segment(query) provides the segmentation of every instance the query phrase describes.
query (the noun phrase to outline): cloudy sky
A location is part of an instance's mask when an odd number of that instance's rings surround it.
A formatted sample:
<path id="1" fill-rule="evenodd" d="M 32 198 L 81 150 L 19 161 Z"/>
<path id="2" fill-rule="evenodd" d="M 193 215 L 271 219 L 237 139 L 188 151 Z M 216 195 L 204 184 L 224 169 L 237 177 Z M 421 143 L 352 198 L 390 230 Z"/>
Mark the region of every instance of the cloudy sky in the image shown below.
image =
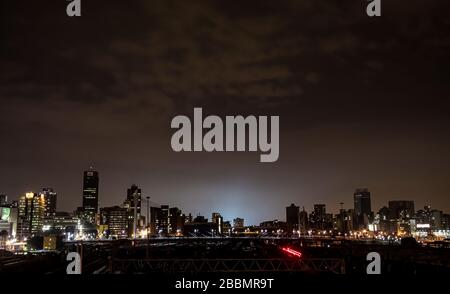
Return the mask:
<path id="1" fill-rule="evenodd" d="M 336 212 L 340 202 L 352 209 L 354 188 L 367 187 L 371 192 L 374 211 L 394 199 L 415 200 L 417 208 L 427 204 L 450 213 L 450 105 L 448 101 L 450 92 L 450 2 L 442 0 L 382 1 L 382 17 L 370 18 L 365 13 L 366 0 L 305 0 L 185 1 L 82 1 L 82 17 L 66 16 L 66 0 L 6 0 L 1 2 L 0 51 L 0 191 L 15 199 L 24 192 L 50 186 L 58 192 L 58 209 L 71 211 L 82 204 L 82 171 L 93 165 L 100 173 L 100 207 L 121 204 L 130 185 L 134 183 L 142 188 L 144 196 L 151 196 L 154 204 L 171 204 L 195 215 L 219 211 L 227 219 L 243 217 L 248 225 L 269 219 L 285 219 L 284 208 L 292 202 L 311 210 L 313 203 L 326 203 L 329 211 Z M 192 115 L 194 107 L 202 107 L 205 115 L 280 115 L 280 159 L 274 163 L 259 163 L 259 153 L 174 153 L 170 147 L 170 120 L 177 114 Z"/>

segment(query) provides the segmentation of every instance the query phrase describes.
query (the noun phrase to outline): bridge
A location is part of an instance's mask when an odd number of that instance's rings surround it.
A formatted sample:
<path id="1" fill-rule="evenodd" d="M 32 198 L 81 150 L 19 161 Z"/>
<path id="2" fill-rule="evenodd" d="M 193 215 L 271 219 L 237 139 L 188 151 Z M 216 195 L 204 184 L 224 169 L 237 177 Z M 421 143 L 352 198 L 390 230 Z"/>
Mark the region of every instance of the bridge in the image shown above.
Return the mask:
<path id="1" fill-rule="evenodd" d="M 274 272 L 293 272 L 322 273 L 345 274 L 345 263 L 343 259 L 332 258 L 290 259 L 125 259 L 111 258 L 108 272 L 113 273 L 150 273 L 154 272 L 163 273 L 251 273 Z"/>

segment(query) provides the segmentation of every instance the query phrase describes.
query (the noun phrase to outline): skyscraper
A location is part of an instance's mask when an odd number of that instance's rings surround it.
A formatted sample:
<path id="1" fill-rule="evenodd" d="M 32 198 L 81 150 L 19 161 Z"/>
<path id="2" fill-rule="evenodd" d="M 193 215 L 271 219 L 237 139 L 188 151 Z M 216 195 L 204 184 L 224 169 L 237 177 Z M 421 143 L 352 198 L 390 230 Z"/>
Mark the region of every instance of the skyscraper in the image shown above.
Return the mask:
<path id="1" fill-rule="evenodd" d="M 27 193 L 19 198 L 19 215 L 18 230 L 22 238 L 23 237 L 27 237 L 30 233 L 31 222 L 33 207 L 33 203 L 34 193 L 29 192 L 31 193 Z"/>
<path id="2" fill-rule="evenodd" d="M 83 184 L 83 201 L 82 205 L 85 218 L 90 223 L 94 223 L 95 215 L 98 211 L 98 197 L 99 181 L 99 177 L 98 172 L 93 170 L 91 166 L 89 171 L 84 171 Z"/>
<path id="3" fill-rule="evenodd" d="M 308 217 L 308 213 L 306 211 L 304 207 L 303 206 L 302 211 L 299 212 L 299 221 L 300 221 L 299 225 L 299 229 L 301 234 L 304 234 L 309 227 Z"/>
<path id="4" fill-rule="evenodd" d="M 364 228 L 367 226 L 372 215 L 371 206 L 371 195 L 367 188 L 363 188 L 365 189 L 356 189 L 355 193 L 354 194 L 354 208 L 356 221 L 356 225 L 357 225 L 359 229 Z"/>
<path id="5" fill-rule="evenodd" d="M 127 209 L 128 227 L 128 234 L 131 238 L 135 234 L 137 229 L 140 225 L 139 222 L 141 218 L 141 207 L 142 199 L 141 190 L 138 186 L 133 184 L 127 191 L 127 196 L 123 207 Z"/>
<path id="6" fill-rule="evenodd" d="M 312 227 L 316 229 L 320 229 L 321 230 L 325 228 L 326 212 L 326 205 L 324 204 L 316 204 L 315 203 L 313 212 L 310 215 L 310 219 Z"/>
<path id="7" fill-rule="evenodd" d="M 223 230 L 223 218 L 220 213 L 214 212 L 216 213 L 212 213 L 212 222 L 216 224 L 217 226 L 217 232 L 220 234 L 222 234 Z"/>
<path id="8" fill-rule="evenodd" d="M 169 205 L 161 205 L 161 210 L 159 220 L 160 218 L 160 225 L 163 231 L 162 233 L 167 234 L 169 233 L 169 227 L 170 223 L 169 216 Z"/>
<path id="9" fill-rule="evenodd" d="M 5 205 L 7 202 L 7 195 L 1 194 L 0 195 L 0 205 Z"/>
<path id="10" fill-rule="evenodd" d="M 169 210 L 169 228 L 168 230 L 170 234 L 176 234 L 182 230 L 184 223 L 184 216 L 182 215 L 182 211 L 176 207 L 171 207 Z"/>
<path id="11" fill-rule="evenodd" d="M 135 205 L 135 198 L 136 200 L 136 209 L 138 216 L 141 214 L 141 201 L 142 203 L 141 194 L 141 190 L 137 185 L 133 184 L 128 190 L 127 188 L 127 195 L 126 202 L 130 203 L 128 204 L 130 208 L 134 209 Z"/>
<path id="12" fill-rule="evenodd" d="M 26 236 L 29 234 L 39 234 L 42 230 L 43 220 L 45 213 L 45 199 L 43 195 L 30 192 L 20 197 L 19 202 L 19 206 L 20 230 L 22 235 Z"/>
<path id="13" fill-rule="evenodd" d="M 45 216 L 55 215 L 56 211 L 57 197 L 57 193 L 51 188 L 43 188 L 41 195 L 44 195 L 45 203 Z"/>
<path id="14" fill-rule="evenodd" d="M 372 214 L 371 207 L 371 195 L 367 188 L 363 188 L 365 189 L 356 189 L 355 193 L 354 194 L 354 209 L 356 214 L 358 215 L 362 215 L 364 214 L 368 216 Z"/>
<path id="15" fill-rule="evenodd" d="M 286 207 L 286 222 L 289 226 L 293 228 L 297 228 L 298 227 L 299 217 L 299 207 L 294 205 L 294 204 L 289 205 L 291 206 Z"/>
<path id="16" fill-rule="evenodd" d="M 169 206 L 167 205 L 161 205 L 161 207 L 150 207 L 150 222 L 151 230 L 152 234 L 161 234 L 166 235 L 169 231 Z"/>

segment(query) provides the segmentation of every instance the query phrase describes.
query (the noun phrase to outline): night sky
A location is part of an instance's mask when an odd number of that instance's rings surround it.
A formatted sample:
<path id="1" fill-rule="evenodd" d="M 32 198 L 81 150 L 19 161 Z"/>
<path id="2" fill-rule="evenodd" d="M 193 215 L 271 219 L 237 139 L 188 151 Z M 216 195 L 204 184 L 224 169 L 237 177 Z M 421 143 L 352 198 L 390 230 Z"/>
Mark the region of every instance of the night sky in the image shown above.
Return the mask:
<path id="1" fill-rule="evenodd" d="M 366 186 L 372 193 L 372 208 L 376 211 L 389 200 L 415 200 L 417 209 L 427 204 L 450 213 L 450 1 L 382 0 L 382 17 L 369 18 L 365 13 L 365 0 L 231 1 L 82 1 L 82 17 L 67 17 L 65 0 L 1 0 L 0 53 L 0 191 L 13 199 L 29 190 L 37 191 L 48 186 L 58 191 L 58 210 L 72 211 L 82 203 L 82 171 L 93 165 L 100 173 L 100 206 L 121 205 L 126 195 L 126 190 L 132 183 L 141 186 L 144 196 L 151 196 L 154 205 L 170 204 L 194 215 L 200 213 L 210 218 L 213 211 L 219 211 L 227 221 L 242 216 L 248 225 L 271 219 L 285 219 L 285 207 L 293 203 L 311 210 L 313 203 L 327 203 L 327 209 L 336 212 L 341 201 L 346 208 L 353 208 L 353 191 Z M 170 145 L 172 117 L 181 114 L 192 116 L 194 107 L 202 107 L 205 115 L 280 115 L 280 159 L 274 163 L 259 163 L 259 152 L 190 152 L 174 153 Z"/>

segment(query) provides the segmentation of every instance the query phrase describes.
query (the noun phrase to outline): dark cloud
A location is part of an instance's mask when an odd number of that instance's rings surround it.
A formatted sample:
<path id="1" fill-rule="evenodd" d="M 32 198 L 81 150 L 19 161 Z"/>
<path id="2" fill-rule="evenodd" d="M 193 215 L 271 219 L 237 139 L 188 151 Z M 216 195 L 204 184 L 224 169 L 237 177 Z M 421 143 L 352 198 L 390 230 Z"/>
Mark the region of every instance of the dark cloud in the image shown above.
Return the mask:
<path id="1" fill-rule="evenodd" d="M 81 169 L 94 163 L 102 174 L 102 205 L 120 204 L 127 185 L 136 182 L 161 203 L 169 202 L 189 211 L 207 213 L 214 209 L 225 210 L 226 217 L 245 216 L 253 222 L 283 215 L 283 206 L 293 201 L 310 207 L 314 201 L 328 202 L 334 209 L 341 200 L 350 204 L 352 190 L 359 186 L 367 186 L 374 191 L 374 208 L 395 197 L 416 199 L 421 205 L 427 200 L 448 210 L 450 206 L 442 198 L 448 189 L 448 134 L 450 43 L 447 1 L 383 1 L 383 17 L 370 19 L 365 13 L 366 1 L 255 1 L 83 1 L 83 17 L 71 19 L 65 15 L 65 1 L 3 1 L 0 55 L 0 118 L 1 144 L 0 190 L 16 196 L 25 190 L 52 185 L 61 193 L 61 209 L 73 209 L 81 200 Z M 170 120 L 175 114 L 192 112 L 193 106 L 202 106 L 208 114 L 261 114 L 281 116 L 281 154 L 279 162 L 269 166 L 259 164 L 255 154 L 175 154 L 170 151 Z M 260 214 L 248 212 L 246 208 L 254 201 L 261 203 Z"/>

